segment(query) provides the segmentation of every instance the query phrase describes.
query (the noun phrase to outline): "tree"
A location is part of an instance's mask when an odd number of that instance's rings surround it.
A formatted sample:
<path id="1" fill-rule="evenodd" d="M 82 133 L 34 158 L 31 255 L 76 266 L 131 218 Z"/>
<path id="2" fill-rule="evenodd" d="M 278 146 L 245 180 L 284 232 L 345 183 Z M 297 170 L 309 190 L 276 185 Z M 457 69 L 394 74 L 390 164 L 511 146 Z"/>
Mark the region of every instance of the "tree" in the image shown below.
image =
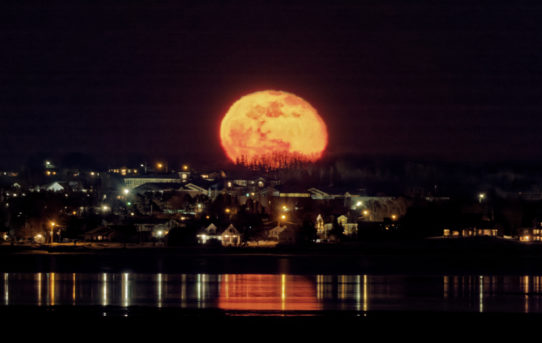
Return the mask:
<path id="1" fill-rule="evenodd" d="M 297 242 L 302 245 L 311 244 L 313 243 L 316 238 L 316 229 L 314 224 L 312 221 L 305 219 L 299 229 L 298 232 Z"/>

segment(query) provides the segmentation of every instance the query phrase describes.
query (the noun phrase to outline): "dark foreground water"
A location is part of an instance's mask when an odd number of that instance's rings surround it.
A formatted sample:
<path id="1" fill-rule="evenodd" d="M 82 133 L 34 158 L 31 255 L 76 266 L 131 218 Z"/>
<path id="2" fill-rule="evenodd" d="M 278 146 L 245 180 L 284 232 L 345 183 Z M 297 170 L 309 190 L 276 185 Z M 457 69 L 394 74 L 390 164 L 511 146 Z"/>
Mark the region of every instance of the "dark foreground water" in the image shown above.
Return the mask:
<path id="1" fill-rule="evenodd" d="M 0 286 L 2 298 L 1 304 L 4 309 L 23 306 L 27 308 L 53 307 L 102 307 L 106 314 L 108 309 L 122 309 L 129 313 L 130 309 L 141 308 L 153 309 L 168 308 L 192 310 L 216 310 L 233 315 L 304 314 L 315 314 L 332 311 L 365 314 L 373 312 L 414 312 L 527 313 L 542 313 L 542 276 L 534 275 L 368 275 L 300 275 L 278 274 L 177 274 L 155 273 L 41 273 L 2 273 Z"/>

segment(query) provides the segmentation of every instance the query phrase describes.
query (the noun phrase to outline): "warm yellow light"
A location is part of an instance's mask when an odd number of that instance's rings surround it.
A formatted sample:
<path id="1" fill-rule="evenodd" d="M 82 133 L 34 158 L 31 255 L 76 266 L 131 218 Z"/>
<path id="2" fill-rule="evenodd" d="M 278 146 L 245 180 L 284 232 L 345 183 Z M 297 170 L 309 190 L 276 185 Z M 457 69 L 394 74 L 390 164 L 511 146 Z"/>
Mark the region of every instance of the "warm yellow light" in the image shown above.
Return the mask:
<path id="1" fill-rule="evenodd" d="M 156 165 L 158 169 L 162 169 L 163 168 L 163 164 L 161 163 L 157 163 Z"/>
<path id="2" fill-rule="evenodd" d="M 369 211 L 368 210 L 364 210 L 363 213 L 364 217 L 365 216 L 369 215 Z"/>
<path id="3" fill-rule="evenodd" d="M 188 169 L 188 165 L 183 165 L 182 167 L 183 171 L 187 171 Z"/>
<path id="4" fill-rule="evenodd" d="M 56 224 L 53 220 L 52 222 L 51 220 L 50 225 L 53 229 L 54 228 Z"/>
<path id="5" fill-rule="evenodd" d="M 225 211 L 226 213 L 230 213 L 231 210 L 228 208 L 226 208 Z"/>
<path id="6" fill-rule="evenodd" d="M 393 219 L 391 220 L 396 220 L 397 219 L 397 215 L 393 214 L 392 214 L 391 218 Z"/>
<path id="7" fill-rule="evenodd" d="M 282 215 L 281 218 L 282 219 L 284 220 L 285 218 L 286 220 L 286 216 L 284 215 Z"/>

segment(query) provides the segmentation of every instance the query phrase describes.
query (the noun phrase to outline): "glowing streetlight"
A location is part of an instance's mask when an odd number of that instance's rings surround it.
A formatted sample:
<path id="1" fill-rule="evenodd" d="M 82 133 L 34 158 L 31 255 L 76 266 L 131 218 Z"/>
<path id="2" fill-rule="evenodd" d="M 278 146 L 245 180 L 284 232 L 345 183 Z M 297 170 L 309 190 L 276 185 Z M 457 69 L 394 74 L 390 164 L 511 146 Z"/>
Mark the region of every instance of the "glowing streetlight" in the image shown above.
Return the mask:
<path id="1" fill-rule="evenodd" d="M 54 228 L 56 224 L 54 221 L 51 221 L 50 224 L 51 229 L 50 233 L 51 237 L 51 245 L 53 242 Z"/>
<path id="2" fill-rule="evenodd" d="M 363 210 L 362 214 L 365 216 L 368 216 L 369 215 L 369 211 L 367 210 Z"/>
<path id="3" fill-rule="evenodd" d="M 486 198 L 486 194 L 484 193 L 479 193 L 478 196 L 479 202 L 481 202 Z"/>
<path id="4" fill-rule="evenodd" d="M 156 164 L 157 169 L 160 169 L 160 171 L 163 167 L 163 163 L 160 163 L 160 162 Z"/>
<path id="5" fill-rule="evenodd" d="M 225 211 L 225 213 L 229 213 L 228 214 L 232 211 L 228 208 L 226 208 Z"/>
<path id="6" fill-rule="evenodd" d="M 124 195 L 128 195 L 130 192 L 131 191 L 127 188 L 124 188 L 122 192 L 123 192 Z"/>
<path id="7" fill-rule="evenodd" d="M 182 166 L 182 170 L 185 171 L 187 171 L 189 167 L 188 168 L 188 164 L 187 166 L 186 164 Z"/>
<path id="8" fill-rule="evenodd" d="M 397 220 L 397 215 L 395 214 L 393 214 L 392 213 L 391 218 L 393 221 Z"/>

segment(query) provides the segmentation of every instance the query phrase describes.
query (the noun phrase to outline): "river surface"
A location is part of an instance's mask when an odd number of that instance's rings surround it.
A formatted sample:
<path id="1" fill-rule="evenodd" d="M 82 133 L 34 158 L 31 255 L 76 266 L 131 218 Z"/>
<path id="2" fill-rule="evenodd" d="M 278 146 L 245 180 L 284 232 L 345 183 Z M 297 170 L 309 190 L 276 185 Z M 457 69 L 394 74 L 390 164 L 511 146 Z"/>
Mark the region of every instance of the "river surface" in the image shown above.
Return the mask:
<path id="1" fill-rule="evenodd" d="M 534 275 L 377 275 L 302 275 L 280 274 L 179 274 L 157 273 L 40 273 L 0 273 L 0 288 L 2 292 L 2 306 L 14 306 L 21 305 L 33 307 L 58 306 L 95 306 L 107 308 L 141 308 L 218 309 L 232 314 L 315 313 L 327 311 L 356 311 L 361 314 L 375 311 L 485 312 L 510 313 L 542 313 L 542 276 Z"/>

